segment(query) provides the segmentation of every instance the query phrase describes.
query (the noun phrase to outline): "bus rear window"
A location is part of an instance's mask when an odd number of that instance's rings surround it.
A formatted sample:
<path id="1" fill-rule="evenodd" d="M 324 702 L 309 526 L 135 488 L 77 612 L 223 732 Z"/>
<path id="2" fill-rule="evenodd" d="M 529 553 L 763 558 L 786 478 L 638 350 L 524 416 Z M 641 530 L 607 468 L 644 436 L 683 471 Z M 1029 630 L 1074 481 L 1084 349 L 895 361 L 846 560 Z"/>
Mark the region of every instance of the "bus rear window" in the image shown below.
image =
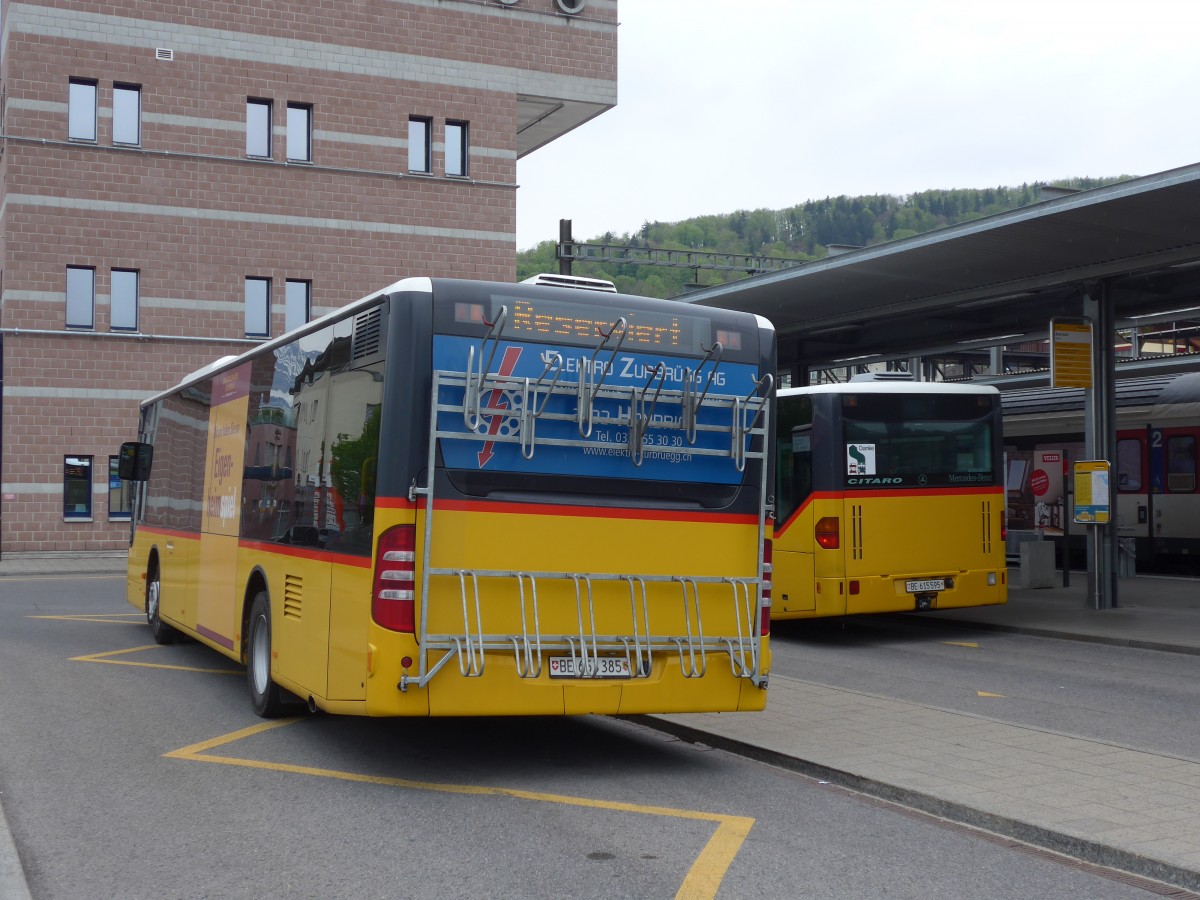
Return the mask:
<path id="1" fill-rule="evenodd" d="M 876 394 L 845 396 L 842 408 L 844 457 L 843 472 L 847 486 L 865 488 L 966 486 L 998 483 L 995 452 L 996 409 L 990 395 L 928 395 Z"/>

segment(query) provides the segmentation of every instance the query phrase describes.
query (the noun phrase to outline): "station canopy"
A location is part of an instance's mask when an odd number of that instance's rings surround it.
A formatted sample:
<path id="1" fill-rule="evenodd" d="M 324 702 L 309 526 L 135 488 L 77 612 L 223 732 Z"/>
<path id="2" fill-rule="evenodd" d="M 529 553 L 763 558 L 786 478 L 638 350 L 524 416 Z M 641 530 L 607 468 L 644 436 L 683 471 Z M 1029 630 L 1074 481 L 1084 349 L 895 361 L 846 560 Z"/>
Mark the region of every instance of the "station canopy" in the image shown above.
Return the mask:
<path id="1" fill-rule="evenodd" d="M 1056 197 L 1018 209 L 880 245 L 857 249 L 792 268 L 692 292 L 680 300 L 755 313 L 773 321 L 779 335 L 779 370 L 835 368 L 897 359 L 954 354 L 973 348 L 1024 343 L 1048 338 L 1051 318 L 1081 316 L 1084 292 L 1105 289 L 1111 294 L 1118 328 L 1200 320 L 1200 163 L 1099 188 Z"/>

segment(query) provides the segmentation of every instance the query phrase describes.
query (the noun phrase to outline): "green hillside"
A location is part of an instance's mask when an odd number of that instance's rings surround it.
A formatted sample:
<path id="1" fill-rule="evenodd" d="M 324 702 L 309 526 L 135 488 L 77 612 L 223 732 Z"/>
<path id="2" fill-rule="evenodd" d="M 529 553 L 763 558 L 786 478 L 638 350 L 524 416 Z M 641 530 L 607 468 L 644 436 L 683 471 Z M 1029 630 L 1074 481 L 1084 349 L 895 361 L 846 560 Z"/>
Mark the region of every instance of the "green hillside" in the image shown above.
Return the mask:
<path id="1" fill-rule="evenodd" d="M 1041 200 L 1042 189 L 1048 186 L 1086 190 L 1133 178 L 1125 175 L 1111 178 L 1071 178 L 1049 183 L 1036 182 L 1015 187 L 972 189 L 930 190 L 905 196 L 883 195 L 826 198 L 779 210 L 762 209 L 698 217 L 675 223 L 646 222 L 636 234 L 604 234 L 588 237 L 576 233 L 575 240 L 583 243 L 625 245 L 641 248 L 753 255 L 810 261 L 827 256 L 829 245 L 871 246 L 1022 207 Z M 635 264 L 576 262 L 573 274 L 612 280 L 622 292 L 655 297 L 670 297 L 680 295 L 689 283 L 711 285 L 746 277 L 744 273 Z M 558 272 L 554 241 L 546 241 L 517 255 L 518 280 L 543 272 Z"/>

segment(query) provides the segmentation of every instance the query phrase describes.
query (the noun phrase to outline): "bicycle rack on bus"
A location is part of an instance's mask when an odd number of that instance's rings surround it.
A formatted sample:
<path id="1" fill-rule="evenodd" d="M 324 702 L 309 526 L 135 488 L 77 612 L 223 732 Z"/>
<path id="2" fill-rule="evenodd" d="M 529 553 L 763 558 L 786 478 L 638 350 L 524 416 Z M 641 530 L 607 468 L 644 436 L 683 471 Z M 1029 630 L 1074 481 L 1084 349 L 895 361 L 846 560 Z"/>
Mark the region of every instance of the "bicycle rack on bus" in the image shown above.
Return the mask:
<path id="1" fill-rule="evenodd" d="M 769 601 L 759 597 L 764 575 L 761 558 L 756 578 L 641 573 L 532 571 L 518 567 L 500 570 L 432 566 L 431 551 L 435 505 L 432 479 L 426 486 L 412 486 L 409 499 L 424 497 L 425 511 L 418 628 L 419 657 L 416 673 L 402 675 L 398 688 L 423 687 L 453 660 L 463 677 L 482 677 L 488 653 L 513 653 L 516 675 L 527 680 L 542 677 L 548 655 L 568 657 L 577 678 L 599 678 L 598 660 L 605 657 L 623 658 L 632 679 L 649 677 L 655 658 L 665 653 L 677 658 L 684 677 L 703 678 L 711 655 L 727 656 L 733 674 L 765 687 L 759 650 L 760 624 Z M 466 371 L 434 371 L 427 473 L 435 473 L 439 440 L 459 440 L 517 444 L 524 459 L 533 459 L 539 446 L 616 449 L 594 437 L 597 400 L 629 405 L 629 416 L 621 423 L 631 435 L 626 451 L 636 466 L 644 459 L 643 439 L 649 429 L 679 432 L 687 445 L 677 452 L 727 459 L 740 472 L 750 459 L 762 460 L 759 491 L 766 497 L 769 402 L 774 378 L 768 373 L 753 381 L 747 395 L 712 393 L 722 345 L 707 348 L 695 369 L 687 368 L 682 389 L 664 388 L 666 362 L 655 365 L 641 388 L 604 384 L 629 326 L 621 317 L 601 337 L 592 355 L 578 359 L 579 383 L 562 382 L 561 373 L 568 368 L 559 353 L 543 353 L 544 370 L 539 378 L 515 377 L 492 370 L 507 309 L 502 307 L 476 351 L 471 347 Z M 431 582 L 445 583 L 457 580 L 462 631 L 430 633 L 428 604 Z M 488 631 L 480 581 L 507 584 L 497 591 L 520 605 L 520 633 Z M 595 591 L 604 583 L 625 583 L 630 611 L 619 634 L 598 632 Z M 544 590 L 549 583 L 566 584 L 576 606 L 572 631 L 549 634 L 543 627 Z M 648 592 L 667 591 L 677 585 L 684 629 L 680 634 L 655 633 Z M 706 633 L 701 606 L 715 602 L 732 606 L 736 628 L 732 634 Z M 537 419 L 570 422 L 569 437 L 537 437 Z M 494 430 L 488 424 L 497 416 L 519 419 L 517 433 Z M 726 446 L 697 444 L 700 432 L 727 433 Z M 551 411 L 553 396 L 576 398 L 574 411 Z M 462 415 L 467 430 L 438 425 L 444 414 Z M 767 509 L 759 514 L 759 543 L 765 536 Z M 505 395 L 521 397 L 519 412 L 506 404 Z M 701 422 L 700 409 L 710 410 Z"/>

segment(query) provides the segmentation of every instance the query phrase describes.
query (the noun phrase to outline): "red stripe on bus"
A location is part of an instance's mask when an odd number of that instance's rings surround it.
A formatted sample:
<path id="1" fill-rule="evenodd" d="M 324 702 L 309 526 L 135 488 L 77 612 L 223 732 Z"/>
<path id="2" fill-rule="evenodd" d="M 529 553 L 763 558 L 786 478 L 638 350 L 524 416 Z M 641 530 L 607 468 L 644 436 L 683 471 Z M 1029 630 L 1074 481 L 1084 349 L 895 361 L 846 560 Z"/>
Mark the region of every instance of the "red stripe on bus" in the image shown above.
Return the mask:
<path id="1" fill-rule="evenodd" d="M 757 515 L 748 514 L 707 513 L 696 511 L 674 511 L 619 507 L 582 507 L 548 504 L 526 504 L 507 502 L 440 500 L 435 502 L 435 510 L 464 512 L 584 517 L 589 518 L 634 519 L 653 521 L 687 521 L 732 524 L 757 524 Z"/>
<path id="2" fill-rule="evenodd" d="M 417 504 L 414 502 L 402 497 L 376 497 L 375 504 L 376 508 L 395 509 L 415 509 Z"/>
<path id="3" fill-rule="evenodd" d="M 813 493 L 791 514 L 785 522 L 776 526 L 775 531 L 776 538 L 782 537 L 811 503 L 816 500 L 855 500 L 859 498 L 880 498 L 977 495 L 1004 495 L 1004 489 L 1000 486 L 980 487 L 907 488 L 891 489 L 843 491 L 839 492 L 827 491 Z"/>
<path id="4" fill-rule="evenodd" d="M 233 650 L 234 644 L 233 639 L 220 634 L 202 625 L 197 624 L 197 632 L 229 650 Z"/>
<path id="5" fill-rule="evenodd" d="M 159 535 L 170 538 L 175 538 L 193 540 L 199 540 L 200 536 L 199 532 L 191 532 L 157 526 L 150 526 L 138 526 L 138 533 L 142 532 Z"/>
<path id="6" fill-rule="evenodd" d="M 299 548 L 281 544 L 249 540 L 239 540 L 239 549 L 244 549 L 322 562 L 332 562 L 336 564 L 353 566 L 363 568 L 370 568 L 371 558 L 309 548 Z"/>

